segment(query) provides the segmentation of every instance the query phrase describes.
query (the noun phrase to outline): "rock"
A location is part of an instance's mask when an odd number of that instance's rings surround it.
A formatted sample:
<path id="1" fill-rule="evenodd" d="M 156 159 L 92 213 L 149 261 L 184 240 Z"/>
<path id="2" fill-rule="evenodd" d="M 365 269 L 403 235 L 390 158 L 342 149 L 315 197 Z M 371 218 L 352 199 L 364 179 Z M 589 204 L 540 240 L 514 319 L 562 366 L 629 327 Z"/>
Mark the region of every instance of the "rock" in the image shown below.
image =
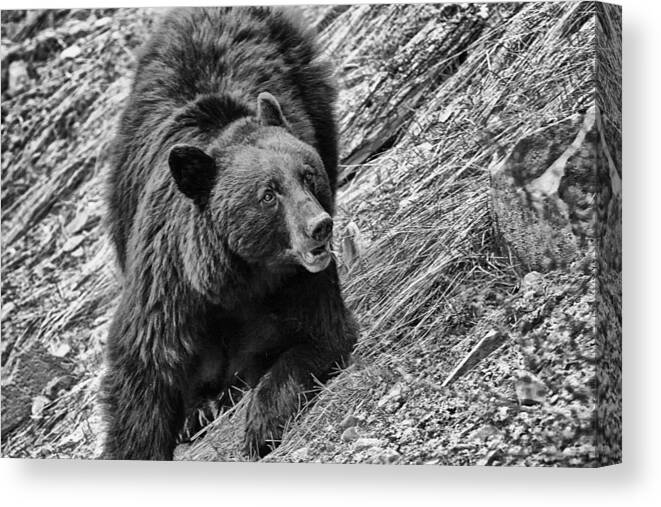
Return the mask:
<path id="1" fill-rule="evenodd" d="M 94 26 L 96 28 L 101 28 L 106 26 L 112 23 L 112 18 L 110 17 L 104 17 L 95 21 Z"/>
<path id="2" fill-rule="evenodd" d="M 85 238 L 83 235 L 76 235 L 71 237 L 66 241 L 62 247 L 62 251 L 66 253 L 71 252 L 77 249 L 81 245 Z"/>
<path id="3" fill-rule="evenodd" d="M 403 397 L 404 387 L 401 382 L 395 385 L 389 392 L 378 401 L 377 407 L 391 411 L 397 410 L 403 402 Z"/>
<path id="4" fill-rule="evenodd" d="M 571 442 L 575 439 L 576 433 L 576 431 L 572 428 L 568 426 L 562 432 L 562 437 L 566 440 Z"/>
<path id="5" fill-rule="evenodd" d="M 498 429 L 492 425 L 488 424 L 485 424 L 470 434 L 469 439 L 474 440 L 484 440 L 491 436 L 501 433 Z"/>
<path id="6" fill-rule="evenodd" d="M 548 391 L 547 387 L 536 377 L 530 373 L 525 371 L 519 372 L 517 381 L 515 383 L 515 389 L 518 400 L 521 405 L 529 405 L 540 404 L 545 401 L 545 396 Z"/>
<path id="7" fill-rule="evenodd" d="M 2 305 L 1 316 L 0 320 L 5 320 L 11 313 L 15 308 L 16 307 L 15 303 L 10 301 Z"/>
<path id="8" fill-rule="evenodd" d="M 497 410 L 493 418 L 497 421 L 506 421 L 510 416 L 510 412 L 511 414 L 510 408 L 507 406 L 502 406 L 497 409 Z"/>
<path id="9" fill-rule="evenodd" d="M 87 35 L 91 31 L 91 27 L 88 22 L 79 20 L 72 23 L 67 27 L 67 31 L 69 36 L 76 38 L 81 38 Z"/>
<path id="10" fill-rule="evenodd" d="M 299 461 L 306 461 L 309 457 L 309 448 L 307 447 L 302 447 L 292 452 L 291 456 L 292 460 Z"/>
<path id="11" fill-rule="evenodd" d="M 355 415 L 349 414 L 342 420 L 338 426 L 339 429 L 343 431 L 354 426 L 358 425 L 360 421 Z"/>
<path id="12" fill-rule="evenodd" d="M 3 368 L 1 398 L 1 423 L 3 439 L 18 427 L 31 416 L 40 417 L 46 402 L 38 396 L 47 399 L 43 394 L 45 390 L 49 390 L 49 384 L 56 378 L 66 377 L 66 385 L 72 385 L 75 380 L 71 373 L 73 365 L 62 358 L 53 357 L 42 345 L 36 344 L 31 347 L 9 355 L 8 363 Z"/>
<path id="13" fill-rule="evenodd" d="M 67 343 L 61 343 L 60 345 L 54 346 L 49 347 L 49 350 L 50 354 L 56 357 L 64 357 L 70 352 L 71 348 Z"/>
<path id="14" fill-rule="evenodd" d="M 69 222 L 65 228 L 66 232 L 70 235 L 74 235 L 84 229 L 88 223 L 89 219 L 89 214 L 87 210 L 83 210 L 83 211 L 75 215 L 73 219 Z"/>
<path id="15" fill-rule="evenodd" d="M 341 440 L 344 442 L 351 442 L 356 440 L 359 438 L 359 434 L 356 427 L 349 427 L 343 432 L 341 436 Z"/>
<path id="16" fill-rule="evenodd" d="M 401 433 L 400 440 L 403 442 L 414 442 L 416 439 L 418 435 L 418 431 L 416 428 L 412 427 L 408 427 Z"/>
<path id="17" fill-rule="evenodd" d="M 31 419 L 41 419 L 43 416 L 43 412 L 46 406 L 51 400 L 45 396 L 39 395 L 32 400 L 31 411 Z"/>
<path id="18" fill-rule="evenodd" d="M 497 460 L 498 460 L 503 456 L 503 452 L 499 449 L 495 449 L 490 451 L 486 456 L 476 462 L 476 465 L 481 466 L 491 466 L 497 464 Z"/>
<path id="19" fill-rule="evenodd" d="M 584 115 L 578 114 L 519 140 L 507 156 L 491 166 L 491 200 L 494 217 L 503 240 L 525 269 L 545 272 L 560 267 L 567 267 L 575 260 L 586 255 L 594 247 L 595 223 L 595 201 L 597 190 L 597 154 L 600 136 L 597 110 L 593 105 Z"/>
<path id="20" fill-rule="evenodd" d="M 374 462 L 380 464 L 396 464 L 401 459 L 401 455 L 393 449 L 384 449 L 377 452 L 373 461 Z"/>
<path id="21" fill-rule="evenodd" d="M 15 60 L 10 63 L 8 69 L 8 89 L 12 94 L 21 91 L 29 82 L 29 77 L 26 63 L 21 60 Z"/>
<path id="22" fill-rule="evenodd" d="M 533 289 L 539 284 L 542 279 L 542 275 L 536 271 L 531 271 L 524 276 L 521 282 L 521 290 L 525 291 Z"/>
<path id="23" fill-rule="evenodd" d="M 60 53 L 60 57 L 63 59 L 73 59 L 77 57 L 82 53 L 82 49 L 77 45 L 73 45 L 67 48 Z"/>
<path id="24" fill-rule="evenodd" d="M 381 439 L 375 438 L 369 438 L 363 437 L 356 440 L 354 446 L 357 451 L 359 451 L 375 447 L 382 447 L 384 443 Z"/>

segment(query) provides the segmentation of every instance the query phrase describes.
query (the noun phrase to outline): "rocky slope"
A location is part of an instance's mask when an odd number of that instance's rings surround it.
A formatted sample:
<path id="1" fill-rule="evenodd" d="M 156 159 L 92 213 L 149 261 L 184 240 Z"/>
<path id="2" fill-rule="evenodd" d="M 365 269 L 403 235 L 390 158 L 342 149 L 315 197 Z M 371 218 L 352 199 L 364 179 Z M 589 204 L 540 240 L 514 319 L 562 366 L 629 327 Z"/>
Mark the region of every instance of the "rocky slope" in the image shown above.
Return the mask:
<path id="1" fill-rule="evenodd" d="M 293 422 L 281 447 L 265 459 L 279 461 L 595 466 L 620 461 L 621 210 L 620 10 L 589 4 L 517 4 L 318 7 L 306 11 L 337 70 L 341 93 L 337 111 L 342 133 L 342 162 L 337 244 L 346 296 L 363 329 L 353 365 L 325 387 L 315 402 Z M 2 11 L 2 452 L 4 456 L 94 457 L 100 429 L 94 401 L 106 328 L 120 282 L 103 227 L 103 185 L 106 145 L 128 89 L 136 52 L 158 11 L 148 10 L 83 10 L 21 13 Z M 177 449 L 179 459 L 237 460 L 244 399 L 195 440 Z"/>

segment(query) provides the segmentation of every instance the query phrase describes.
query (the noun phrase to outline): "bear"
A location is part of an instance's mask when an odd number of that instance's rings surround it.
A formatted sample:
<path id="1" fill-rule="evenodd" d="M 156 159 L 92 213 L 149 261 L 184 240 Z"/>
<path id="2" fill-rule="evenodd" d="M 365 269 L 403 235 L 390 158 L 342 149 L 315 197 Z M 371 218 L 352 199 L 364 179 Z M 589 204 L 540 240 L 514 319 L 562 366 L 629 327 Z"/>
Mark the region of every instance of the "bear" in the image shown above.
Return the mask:
<path id="1" fill-rule="evenodd" d="M 167 12 L 141 50 L 132 86 L 113 140 L 108 184 L 107 221 L 122 277 L 119 301 L 108 331 L 100 394 L 105 424 L 102 459 L 170 460 L 188 415 L 207 399 L 229 399 L 235 390 L 252 389 L 245 418 L 244 452 L 253 460 L 264 456 L 280 443 L 285 425 L 322 384 L 348 364 L 360 329 L 344 301 L 331 248 L 338 159 L 338 139 L 334 108 L 337 94 L 330 66 L 321 57 L 314 33 L 296 10 L 260 7 L 180 8 Z"/>

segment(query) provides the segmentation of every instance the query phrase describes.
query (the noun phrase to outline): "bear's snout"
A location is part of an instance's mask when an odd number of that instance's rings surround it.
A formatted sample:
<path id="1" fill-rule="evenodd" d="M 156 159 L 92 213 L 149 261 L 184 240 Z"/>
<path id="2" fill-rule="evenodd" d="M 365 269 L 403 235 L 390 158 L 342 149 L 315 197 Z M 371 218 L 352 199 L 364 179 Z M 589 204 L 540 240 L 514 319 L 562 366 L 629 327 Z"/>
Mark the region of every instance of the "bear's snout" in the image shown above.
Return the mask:
<path id="1" fill-rule="evenodd" d="M 329 240 L 332 234 L 333 222 L 328 213 L 324 213 L 319 215 L 310 221 L 308 225 L 308 233 L 310 237 L 316 241 L 323 243 Z"/>

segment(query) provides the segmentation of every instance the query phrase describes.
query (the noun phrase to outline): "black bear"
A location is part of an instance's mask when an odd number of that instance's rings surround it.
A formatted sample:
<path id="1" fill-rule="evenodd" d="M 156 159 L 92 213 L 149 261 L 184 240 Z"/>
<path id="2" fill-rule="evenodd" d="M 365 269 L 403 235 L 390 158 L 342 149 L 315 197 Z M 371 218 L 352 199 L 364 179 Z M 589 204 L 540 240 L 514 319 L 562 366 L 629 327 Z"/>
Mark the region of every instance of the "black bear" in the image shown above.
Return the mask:
<path id="1" fill-rule="evenodd" d="M 330 252 L 337 163 L 337 136 L 333 110 L 336 94 L 327 64 L 321 62 L 313 35 L 297 13 L 282 8 L 184 8 L 168 12 L 142 51 L 130 95 L 114 140 L 108 199 L 110 232 L 124 276 L 120 300 L 109 331 L 101 396 L 107 426 L 103 457 L 111 459 L 172 459 L 177 438 L 187 415 L 204 397 L 226 393 L 234 386 L 254 387 L 247 411 L 244 449 L 250 456 L 263 456 L 280 440 L 284 426 L 311 390 L 347 361 L 357 338 L 357 324 L 342 300 L 335 262 Z"/>

